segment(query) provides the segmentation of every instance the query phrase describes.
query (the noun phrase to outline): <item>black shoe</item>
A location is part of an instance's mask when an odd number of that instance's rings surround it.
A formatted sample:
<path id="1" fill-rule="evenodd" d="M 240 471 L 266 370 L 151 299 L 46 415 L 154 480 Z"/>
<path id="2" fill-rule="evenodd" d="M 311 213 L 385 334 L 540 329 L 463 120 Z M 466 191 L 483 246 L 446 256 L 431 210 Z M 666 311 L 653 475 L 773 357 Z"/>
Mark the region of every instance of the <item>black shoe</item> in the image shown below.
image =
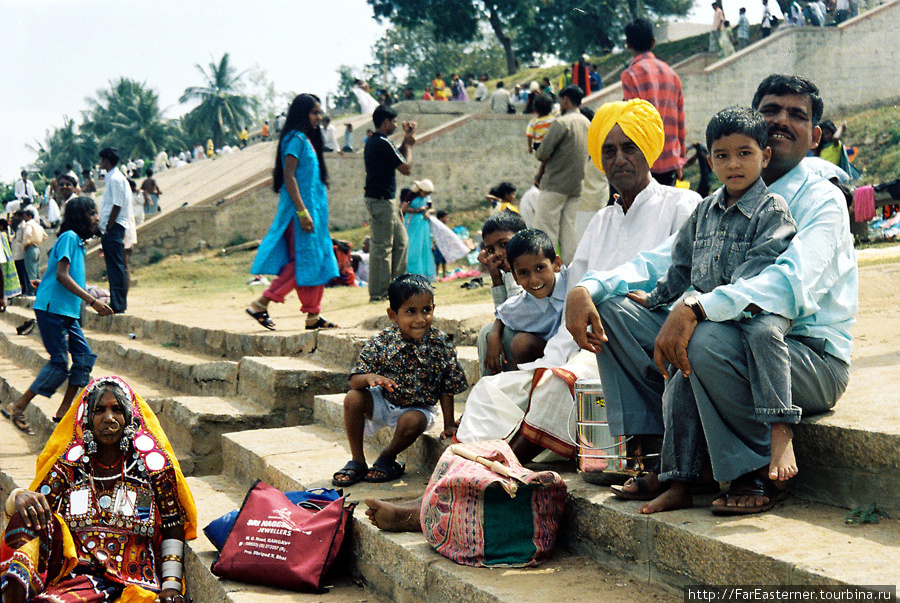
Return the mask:
<path id="1" fill-rule="evenodd" d="M 33 330 L 35 325 L 35 319 L 28 319 L 19 326 L 16 329 L 18 335 L 26 335 L 30 334 Z"/>

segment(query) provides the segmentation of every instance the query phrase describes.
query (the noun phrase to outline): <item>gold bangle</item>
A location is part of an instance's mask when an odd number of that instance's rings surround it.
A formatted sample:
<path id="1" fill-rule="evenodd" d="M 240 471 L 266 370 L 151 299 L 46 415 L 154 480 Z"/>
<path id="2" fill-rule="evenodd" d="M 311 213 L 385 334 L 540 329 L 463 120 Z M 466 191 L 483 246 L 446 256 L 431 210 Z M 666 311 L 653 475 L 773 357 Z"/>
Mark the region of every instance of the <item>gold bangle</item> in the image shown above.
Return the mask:
<path id="1" fill-rule="evenodd" d="M 300 218 L 301 219 L 305 217 L 311 217 L 309 211 L 305 209 L 301 211 L 299 210 L 296 212 L 299 219 Z"/>

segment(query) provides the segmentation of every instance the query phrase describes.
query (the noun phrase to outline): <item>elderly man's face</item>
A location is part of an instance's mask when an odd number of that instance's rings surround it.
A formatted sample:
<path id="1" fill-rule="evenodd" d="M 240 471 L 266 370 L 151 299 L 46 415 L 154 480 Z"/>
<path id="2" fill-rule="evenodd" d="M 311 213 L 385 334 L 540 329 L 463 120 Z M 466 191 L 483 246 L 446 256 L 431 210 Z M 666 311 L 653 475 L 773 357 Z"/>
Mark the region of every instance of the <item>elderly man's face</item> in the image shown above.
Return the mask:
<path id="1" fill-rule="evenodd" d="M 624 194 L 637 189 L 641 190 L 649 183 L 650 173 L 650 168 L 645 157 L 637 144 L 627 137 L 621 127 L 617 123 L 610 131 L 601 148 L 601 161 L 605 173 L 611 185 L 618 191 Z"/>
<path id="2" fill-rule="evenodd" d="M 758 109 L 765 119 L 769 127 L 769 138 L 768 143 L 772 150 L 772 157 L 768 169 L 784 173 L 792 169 L 808 154 L 809 150 L 817 146 L 821 135 L 821 130 L 812 124 L 812 102 L 806 95 L 765 95 L 760 101 Z"/>

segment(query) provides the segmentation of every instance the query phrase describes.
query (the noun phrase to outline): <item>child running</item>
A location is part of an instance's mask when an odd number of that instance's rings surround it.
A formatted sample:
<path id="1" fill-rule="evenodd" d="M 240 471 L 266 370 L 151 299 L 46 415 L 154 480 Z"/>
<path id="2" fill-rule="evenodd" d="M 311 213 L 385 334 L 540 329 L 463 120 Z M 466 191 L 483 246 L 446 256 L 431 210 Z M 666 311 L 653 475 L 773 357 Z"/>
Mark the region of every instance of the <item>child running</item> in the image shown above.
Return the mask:
<path id="1" fill-rule="evenodd" d="M 548 235 L 542 231 L 534 229 L 526 229 L 515 234 L 506 246 L 506 256 L 516 282 L 524 291 L 507 300 L 496 309 L 496 319 L 489 341 L 501 342 L 504 329 L 509 328 L 516 332 L 511 342 L 512 364 L 514 368 L 521 364 L 532 362 L 542 357 L 546 343 L 557 331 L 561 322 L 567 287 L 567 273 Z"/>
<path id="2" fill-rule="evenodd" d="M 672 266 L 650 294 L 638 291 L 630 292 L 627 296 L 651 309 L 669 303 L 680 296 L 691 286 L 699 293 L 709 292 L 719 286 L 757 275 L 785 250 L 797 229 L 786 202 L 777 194 L 769 193 L 760 175 L 772 155 L 768 145 L 768 126 L 760 112 L 742 107 L 731 107 L 715 115 L 708 125 L 706 133 L 711 169 L 725 185 L 700 203 L 676 236 L 672 252 Z M 751 306 L 752 316 L 741 321 L 744 347 L 748 358 L 750 384 L 757 420 L 771 425 L 769 480 L 785 481 L 797 474 L 790 424 L 799 423 L 802 409 L 792 404 L 789 353 L 784 338 L 791 326 L 790 320 Z M 689 295 L 684 302 L 703 320 L 705 314 L 696 297 Z"/>
<path id="3" fill-rule="evenodd" d="M 413 444 L 436 420 L 439 402 L 444 426 L 440 438 L 451 438 L 455 433 L 454 396 L 469 387 L 459 364 L 454 346 L 447 335 L 432 327 L 434 304 L 433 288 L 428 280 L 419 275 L 404 274 L 394 279 L 388 288 L 389 308 L 387 312 L 392 324 L 364 344 L 349 381 L 351 389 L 344 398 L 344 418 L 352 459 L 333 476 L 332 484 L 341 488 L 361 482 L 380 483 L 395 480 L 403 475 L 406 466 L 396 460 L 398 454 Z M 363 448 L 363 435 L 372 435 L 384 425 L 395 429 L 391 442 L 384 448 L 371 468 L 367 466 Z"/>
<path id="4" fill-rule="evenodd" d="M 101 316 L 110 316 L 113 312 L 111 308 L 85 291 L 85 241 L 99 234 L 99 217 L 94 201 L 87 197 L 78 197 L 67 202 L 57 239 L 48 256 L 48 267 L 37 289 L 34 305 L 34 309 L 42 340 L 50 359 L 41 370 L 35 380 L 18 401 L 0 411 L 20 430 L 30 435 L 35 435 L 24 415 L 26 407 L 37 394 L 50 398 L 61 384 L 68 379 L 68 385 L 61 403 L 53 419 L 56 423 L 62 419 L 79 389 L 83 388 L 90 380 L 90 374 L 96 359 L 85 338 L 79 324 L 82 300 Z M 72 366 L 68 365 L 68 354 L 72 356 Z"/>

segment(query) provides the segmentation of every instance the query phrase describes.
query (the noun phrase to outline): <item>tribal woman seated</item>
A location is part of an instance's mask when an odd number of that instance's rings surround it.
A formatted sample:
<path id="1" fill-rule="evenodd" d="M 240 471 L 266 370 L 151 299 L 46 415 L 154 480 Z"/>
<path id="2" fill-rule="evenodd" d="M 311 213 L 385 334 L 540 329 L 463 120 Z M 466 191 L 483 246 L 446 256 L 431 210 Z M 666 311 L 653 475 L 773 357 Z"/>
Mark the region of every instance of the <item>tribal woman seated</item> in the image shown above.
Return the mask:
<path id="1" fill-rule="evenodd" d="M 196 538 L 196 507 L 172 449 L 156 418 L 144 400 L 118 377 L 103 377 L 89 383 L 53 433 L 38 460 L 36 476 L 29 489 L 15 489 L 6 501 L 7 527 L 0 549 L 0 572 L 2 576 L 3 603 L 35 601 L 60 603 L 114 601 L 122 603 L 180 603 L 184 601 L 183 552 L 185 539 Z"/>

